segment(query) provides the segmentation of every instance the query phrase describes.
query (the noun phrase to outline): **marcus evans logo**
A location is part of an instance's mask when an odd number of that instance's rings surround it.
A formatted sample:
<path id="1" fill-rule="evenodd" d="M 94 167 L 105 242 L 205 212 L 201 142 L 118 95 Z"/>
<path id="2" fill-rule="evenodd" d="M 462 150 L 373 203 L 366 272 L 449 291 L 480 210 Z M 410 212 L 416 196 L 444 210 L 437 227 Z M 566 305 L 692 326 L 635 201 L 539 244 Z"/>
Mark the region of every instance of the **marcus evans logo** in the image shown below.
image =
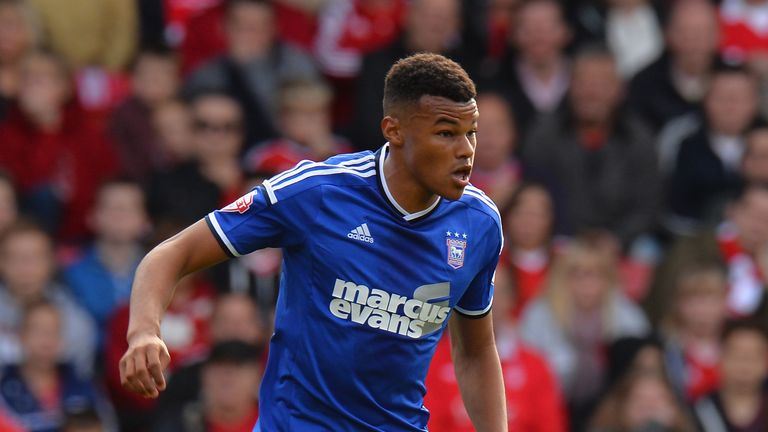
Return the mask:
<path id="1" fill-rule="evenodd" d="M 404 296 L 338 279 L 336 279 L 329 308 L 335 317 L 373 328 L 414 338 L 419 338 L 434 332 L 441 328 L 451 309 L 449 305 L 450 284 L 446 282 L 421 286 L 414 291 L 413 298 L 408 298 Z"/>
<path id="2" fill-rule="evenodd" d="M 347 237 L 353 239 L 370 243 L 374 243 L 374 239 L 371 235 L 367 223 L 365 223 L 351 230 L 347 235 Z"/>

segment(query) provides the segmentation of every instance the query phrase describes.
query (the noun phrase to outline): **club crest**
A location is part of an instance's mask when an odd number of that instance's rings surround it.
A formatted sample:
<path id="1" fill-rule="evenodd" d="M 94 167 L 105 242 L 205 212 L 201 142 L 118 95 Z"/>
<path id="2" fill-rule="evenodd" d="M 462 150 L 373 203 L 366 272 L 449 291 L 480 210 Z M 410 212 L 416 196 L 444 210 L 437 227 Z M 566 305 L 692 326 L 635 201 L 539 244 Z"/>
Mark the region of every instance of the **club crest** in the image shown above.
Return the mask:
<path id="1" fill-rule="evenodd" d="M 463 266 L 466 252 L 467 241 L 458 239 L 450 238 L 446 238 L 447 252 L 447 262 L 452 268 L 457 269 L 461 268 Z"/>

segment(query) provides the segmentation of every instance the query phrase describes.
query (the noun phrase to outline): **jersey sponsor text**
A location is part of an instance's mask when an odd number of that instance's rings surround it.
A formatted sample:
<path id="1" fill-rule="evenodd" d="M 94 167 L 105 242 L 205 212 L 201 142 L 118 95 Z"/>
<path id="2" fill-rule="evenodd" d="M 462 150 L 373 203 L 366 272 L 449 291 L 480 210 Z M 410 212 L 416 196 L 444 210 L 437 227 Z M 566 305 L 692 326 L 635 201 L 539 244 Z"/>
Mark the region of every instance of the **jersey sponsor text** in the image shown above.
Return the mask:
<path id="1" fill-rule="evenodd" d="M 450 284 L 446 282 L 419 287 L 414 293 L 414 299 L 404 296 L 338 279 L 336 279 L 329 308 L 331 313 L 336 317 L 345 320 L 350 320 L 358 324 L 416 339 L 438 330 L 449 315 L 451 308 L 448 304 L 447 298 L 450 294 Z M 429 300 L 442 300 L 434 303 Z"/>

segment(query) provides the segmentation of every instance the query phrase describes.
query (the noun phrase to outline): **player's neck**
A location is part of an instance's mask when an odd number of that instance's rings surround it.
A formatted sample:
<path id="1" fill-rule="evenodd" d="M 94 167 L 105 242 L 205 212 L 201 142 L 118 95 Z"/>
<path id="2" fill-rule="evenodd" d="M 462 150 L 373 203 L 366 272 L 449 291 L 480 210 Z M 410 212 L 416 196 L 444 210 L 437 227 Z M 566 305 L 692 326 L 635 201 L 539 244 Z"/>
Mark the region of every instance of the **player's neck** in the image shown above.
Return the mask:
<path id="1" fill-rule="evenodd" d="M 400 207 L 410 213 L 417 213 L 430 207 L 439 197 L 426 189 L 417 182 L 408 171 L 404 164 L 400 163 L 396 160 L 394 155 L 390 154 L 385 160 L 383 169 L 384 177 L 383 181 L 386 182 L 387 187 L 392 197 Z"/>

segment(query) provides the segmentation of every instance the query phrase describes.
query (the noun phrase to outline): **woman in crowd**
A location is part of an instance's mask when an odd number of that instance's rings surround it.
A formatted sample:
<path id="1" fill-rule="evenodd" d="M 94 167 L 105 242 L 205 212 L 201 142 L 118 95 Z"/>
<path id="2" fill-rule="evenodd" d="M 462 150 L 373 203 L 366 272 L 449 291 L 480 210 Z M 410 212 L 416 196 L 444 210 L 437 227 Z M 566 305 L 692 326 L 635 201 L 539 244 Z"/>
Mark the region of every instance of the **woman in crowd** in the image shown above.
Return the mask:
<path id="1" fill-rule="evenodd" d="M 521 333 L 525 341 L 542 352 L 555 372 L 568 400 L 573 428 L 578 428 L 587 417 L 602 387 L 605 373 L 604 350 L 611 341 L 622 336 L 643 335 L 649 331 L 648 322 L 640 309 L 626 298 L 618 288 L 616 252 L 599 233 L 577 237 L 558 254 L 549 275 L 544 293 L 529 306 L 523 315 L 521 323 Z"/>
<path id="2" fill-rule="evenodd" d="M 642 431 L 665 432 L 692 432 L 696 430 L 686 415 L 685 411 L 676 398 L 670 385 L 661 374 L 645 372 L 634 372 L 625 377 L 601 402 L 588 430 L 595 432 L 638 432 Z"/>
<path id="3" fill-rule="evenodd" d="M 506 231 L 505 250 L 500 263 L 509 270 L 513 279 L 514 306 L 511 310 L 514 317 L 519 318 L 525 308 L 541 291 L 549 269 L 552 255 L 552 226 L 554 218 L 552 200 L 548 190 L 541 185 L 533 183 L 523 183 L 515 191 L 510 200 L 509 207 L 504 213 L 503 222 Z"/>

